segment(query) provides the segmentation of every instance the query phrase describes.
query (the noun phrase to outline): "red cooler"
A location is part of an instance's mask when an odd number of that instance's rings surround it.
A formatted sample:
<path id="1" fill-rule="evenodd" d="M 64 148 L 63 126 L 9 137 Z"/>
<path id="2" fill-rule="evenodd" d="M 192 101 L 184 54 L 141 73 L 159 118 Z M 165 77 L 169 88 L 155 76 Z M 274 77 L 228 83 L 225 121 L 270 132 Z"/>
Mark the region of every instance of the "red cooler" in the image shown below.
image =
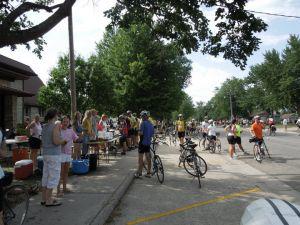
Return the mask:
<path id="1" fill-rule="evenodd" d="M 32 175 L 33 173 L 33 165 L 32 160 L 21 160 L 16 162 L 14 168 L 15 174 L 15 178 L 18 179 L 26 179 Z"/>

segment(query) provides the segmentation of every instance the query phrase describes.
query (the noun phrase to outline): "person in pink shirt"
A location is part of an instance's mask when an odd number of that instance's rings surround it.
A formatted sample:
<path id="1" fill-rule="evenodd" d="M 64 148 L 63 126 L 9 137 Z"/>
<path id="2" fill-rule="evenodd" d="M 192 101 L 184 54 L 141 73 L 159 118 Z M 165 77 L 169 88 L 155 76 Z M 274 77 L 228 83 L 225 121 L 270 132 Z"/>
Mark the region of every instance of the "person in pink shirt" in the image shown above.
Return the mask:
<path id="1" fill-rule="evenodd" d="M 73 142 L 77 140 L 78 138 L 77 134 L 73 130 L 70 125 L 70 117 L 65 115 L 62 119 L 61 132 L 61 137 L 68 142 L 61 148 L 61 177 L 60 182 L 57 189 L 57 195 L 62 197 L 63 193 L 71 192 L 67 189 L 67 182 L 70 163 L 72 160 L 72 150 Z M 62 193 L 60 189 L 61 184 L 62 182 L 63 188 Z"/>

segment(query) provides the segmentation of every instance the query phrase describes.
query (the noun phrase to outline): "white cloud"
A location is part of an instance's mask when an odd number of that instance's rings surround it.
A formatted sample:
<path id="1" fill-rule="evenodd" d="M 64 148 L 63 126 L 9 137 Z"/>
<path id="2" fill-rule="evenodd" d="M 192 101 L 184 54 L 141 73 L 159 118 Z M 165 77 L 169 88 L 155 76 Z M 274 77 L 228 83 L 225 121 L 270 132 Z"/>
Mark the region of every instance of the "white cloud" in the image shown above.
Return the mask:
<path id="1" fill-rule="evenodd" d="M 201 101 L 207 102 L 208 101 L 214 96 L 214 91 L 216 87 L 220 87 L 223 82 L 228 78 L 233 77 L 229 73 L 223 70 L 217 68 L 209 67 L 205 67 L 205 65 L 200 65 L 200 63 L 195 63 L 195 61 L 192 65 L 193 69 L 192 72 L 191 85 L 189 86 L 185 89 L 186 93 L 193 97 L 194 103 Z"/>
<path id="2" fill-rule="evenodd" d="M 262 41 L 262 45 L 268 46 L 275 45 L 286 42 L 288 40 L 289 36 L 289 34 L 276 35 L 266 34 L 260 34 L 262 35 L 257 35 L 260 37 Z"/>

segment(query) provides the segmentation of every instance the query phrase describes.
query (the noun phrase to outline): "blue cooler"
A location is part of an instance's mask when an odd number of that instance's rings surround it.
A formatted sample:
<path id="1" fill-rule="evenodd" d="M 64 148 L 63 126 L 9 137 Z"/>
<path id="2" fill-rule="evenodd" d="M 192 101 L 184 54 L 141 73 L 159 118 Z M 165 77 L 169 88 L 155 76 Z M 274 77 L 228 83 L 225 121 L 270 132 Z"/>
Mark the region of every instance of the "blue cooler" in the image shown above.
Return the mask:
<path id="1" fill-rule="evenodd" d="M 37 159 L 38 170 L 42 173 L 43 173 L 43 156 L 38 156 Z"/>
<path id="2" fill-rule="evenodd" d="M 89 172 L 89 159 L 82 159 L 78 160 L 73 160 L 72 163 L 72 170 L 73 174 L 85 174 Z"/>

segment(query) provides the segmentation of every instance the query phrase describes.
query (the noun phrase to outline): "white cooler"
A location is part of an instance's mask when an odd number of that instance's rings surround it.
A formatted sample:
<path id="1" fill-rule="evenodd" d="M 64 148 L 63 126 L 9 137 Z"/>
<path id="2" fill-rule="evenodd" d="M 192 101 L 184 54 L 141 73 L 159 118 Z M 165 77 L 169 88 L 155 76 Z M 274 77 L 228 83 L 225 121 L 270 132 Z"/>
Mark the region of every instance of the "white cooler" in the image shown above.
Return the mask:
<path id="1" fill-rule="evenodd" d="M 241 220 L 240 225 L 300 225 L 300 206 L 293 203 L 290 203 L 286 201 L 277 199 L 258 199 L 250 204 L 245 210 Z"/>

